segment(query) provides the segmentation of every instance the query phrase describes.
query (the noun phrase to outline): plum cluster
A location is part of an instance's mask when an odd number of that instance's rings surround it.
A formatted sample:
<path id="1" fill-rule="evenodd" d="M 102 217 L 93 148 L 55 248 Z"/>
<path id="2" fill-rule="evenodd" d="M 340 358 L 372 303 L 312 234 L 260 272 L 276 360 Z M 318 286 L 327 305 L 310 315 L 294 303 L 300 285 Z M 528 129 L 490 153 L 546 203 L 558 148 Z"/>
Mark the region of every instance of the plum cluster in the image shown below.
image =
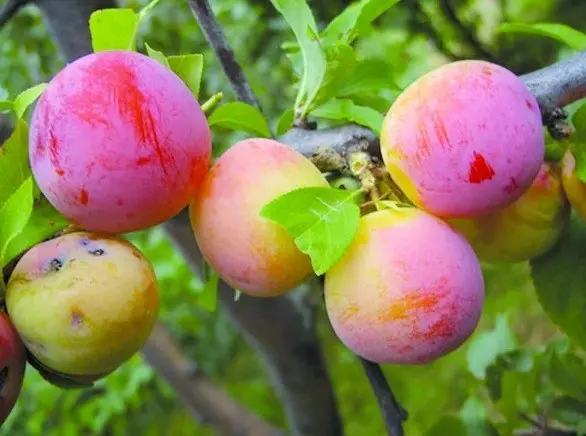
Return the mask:
<path id="1" fill-rule="evenodd" d="M 277 197 L 300 188 L 329 187 L 329 181 L 311 161 L 284 143 L 264 138 L 248 138 L 235 143 L 215 161 L 211 161 L 212 134 L 200 104 L 181 79 L 165 66 L 146 56 L 130 51 L 108 51 L 84 56 L 57 73 L 35 106 L 31 122 L 29 150 L 31 168 L 42 194 L 74 225 L 74 229 L 33 246 L 20 257 L 6 286 L 6 312 L 0 316 L 0 423 L 7 416 L 19 392 L 27 359 L 49 380 L 62 385 L 86 385 L 112 372 L 143 346 L 156 322 L 160 296 L 153 268 L 141 252 L 120 235 L 162 224 L 188 206 L 193 234 L 205 260 L 227 284 L 253 297 L 279 297 L 313 275 L 311 259 L 299 249 L 291 235 L 279 223 L 261 217 L 261 208 Z M 567 154 L 562 164 L 546 162 L 544 137 L 539 104 L 520 79 L 502 66 L 473 60 L 447 64 L 419 78 L 399 95 L 385 116 L 380 135 L 381 165 L 408 201 L 364 212 L 350 247 L 325 275 L 324 295 L 326 311 L 335 334 L 353 352 L 371 361 L 401 364 L 422 364 L 434 361 L 461 346 L 477 327 L 484 301 L 484 281 L 480 262 L 521 262 L 543 254 L 555 245 L 566 226 L 572 205 L 586 217 L 586 188 L 576 176 L 572 154 Z"/>

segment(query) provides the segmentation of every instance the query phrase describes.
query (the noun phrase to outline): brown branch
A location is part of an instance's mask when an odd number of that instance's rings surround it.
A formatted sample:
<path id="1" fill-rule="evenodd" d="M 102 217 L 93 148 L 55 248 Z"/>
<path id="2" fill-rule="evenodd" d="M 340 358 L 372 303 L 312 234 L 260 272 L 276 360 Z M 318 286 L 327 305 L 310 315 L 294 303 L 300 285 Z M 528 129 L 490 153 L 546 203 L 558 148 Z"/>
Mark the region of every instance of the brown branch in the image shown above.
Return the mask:
<path id="1" fill-rule="evenodd" d="M 17 14 L 20 9 L 28 4 L 31 0 L 6 0 L 0 7 L 0 30 Z"/>
<path id="2" fill-rule="evenodd" d="M 207 377 L 197 365 L 185 355 L 168 330 L 162 323 L 158 322 L 155 326 L 142 352 L 145 359 L 155 370 L 173 389 L 197 420 L 203 423 L 214 425 L 220 435 L 257 436 L 282 436 L 282 432 L 266 423 L 250 413 Z"/>

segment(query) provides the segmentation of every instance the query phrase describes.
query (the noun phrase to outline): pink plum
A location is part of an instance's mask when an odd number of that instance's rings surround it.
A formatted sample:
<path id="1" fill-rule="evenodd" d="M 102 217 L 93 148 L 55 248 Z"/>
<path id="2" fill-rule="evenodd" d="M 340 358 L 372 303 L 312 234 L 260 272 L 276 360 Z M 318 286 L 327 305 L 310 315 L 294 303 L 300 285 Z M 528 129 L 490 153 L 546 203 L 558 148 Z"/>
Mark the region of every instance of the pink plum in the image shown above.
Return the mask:
<path id="1" fill-rule="evenodd" d="M 0 311 L 0 426 L 4 423 L 12 411 L 20 394 L 25 373 L 27 360 L 26 351 L 21 340 L 8 315 L 4 312 Z"/>
<path id="2" fill-rule="evenodd" d="M 318 169 L 305 157 L 291 148 L 274 140 L 258 138 L 251 138 L 236 143 L 223 154 L 211 168 L 203 185 L 192 202 L 190 208 L 190 216 L 195 237 L 205 259 L 224 281 L 240 291 L 254 296 L 267 297 L 279 295 L 293 288 L 305 280 L 312 272 L 310 258 L 299 250 L 286 230 L 278 224 L 260 216 L 260 210 L 267 203 L 281 195 L 298 188 L 309 187 L 329 187 L 328 182 Z"/>
<path id="3" fill-rule="evenodd" d="M 182 80 L 169 69 L 149 57 L 130 51 L 108 51 L 87 55 L 69 64 L 53 78 L 37 103 L 32 116 L 30 131 L 30 161 L 35 179 L 44 195 L 71 222 L 88 231 L 118 233 L 142 230 L 167 220 L 187 206 L 191 197 L 200 187 L 211 160 L 211 133 L 205 116 L 197 100 Z"/>
<path id="4" fill-rule="evenodd" d="M 469 217 L 490 212 L 507 206 L 520 197 L 536 177 L 546 152 L 540 110 L 535 98 L 521 80 L 510 71 L 498 65 L 482 61 L 466 60 L 444 65 L 422 76 L 403 91 L 386 114 L 381 131 L 381 150 L 386 167 L 397 184 L 415 205 L 437 216 L 451 218 Z"/>
<path id="5" fill-rule="evenodd" d="M 125 239 L 110 235 L 101 235 L 85 232 L 72 232 L 38 244 L 25 253 L 18 262 L 8 282 L 6 292 L 6 306 L 14 325 L 28 350 L 42 366 L 59 373 L 78 377 L 80 381 L 90 382 L 106 375 L 114 370 L 142 348 L 156 322 L 159 304 L 159 293 L 156 277 L 151 265 L 141 252 Z"/>
<path id="6" fill-rule="evenodd" d="M 325 276 L 325 301 L 327 313 L 335 334 L 354 353 L 373 362 L 403 364 L 425 364 L 444 356 L 459 347 L 475 330 L 482 311 L 484 299 L 484 280 L 478 259 L 466 239 L 442 220 L 421 210 L 411 207 L 377 211 L 362 217 L 355 240 L 343 257 Z"/>
<path id="7" fill-rule="evenodd" d="M 471 218 L 447 220 L 468 239 L 479 258 L 483 261 L 496 263 L 505 262 L 520 262 L 529 260 L 546 253 L 557 243 L 569 222 L 571 207 L 562 185 L 560 168 L 552 163 L 543 163 L 540 171 L 531 186 L 517 201 L 501 210 Z"/>

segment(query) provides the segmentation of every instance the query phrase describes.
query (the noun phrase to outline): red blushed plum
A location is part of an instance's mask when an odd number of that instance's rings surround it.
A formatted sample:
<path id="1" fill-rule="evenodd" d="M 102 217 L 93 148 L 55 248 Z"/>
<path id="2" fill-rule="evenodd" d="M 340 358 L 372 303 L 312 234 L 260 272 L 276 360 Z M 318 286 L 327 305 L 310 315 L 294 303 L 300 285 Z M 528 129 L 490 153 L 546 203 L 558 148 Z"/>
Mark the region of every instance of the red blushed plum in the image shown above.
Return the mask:
<path id="1" fill-rule="evenodd" d="M 362 217 L 355 240 L 343 257 L 325 276 L 325 301 L 328 317 L 337 336 L 350 350 L 368 360 L 381 363 L 410 364 L 425 364 L 444 356 L 459 347 L 474 332 L 480 317 L 484 300 L 484 280 L 478 259 L 466 239 L 442 220 L 416 208 L 377 211 Z"/>
<path id="2" fill-rule="evenodd" d="M 79 227 L 89 231 L 112 233 L 136 231 L 156 225 L 175 215 L 188 204 L 191 197 L 199 188 L 209 166 L 211 157 L 211 132 L 199 103 L 182 80 L 169 69 L 149 57 L 131 51 L 108 51 L 88 55 L 69 64 L 53 78 L 37 103 L 32 116 L 30 131 L 30 161 L 35 178 L 45 196 L 61 213 Z"/>
<path id="3" fill-rule="evenodd" d="M 579 179 L 576 173 L 575 164 L 576 166 L 575 158 L 572 152 L 568 150 L 563 157 L 562 166 L 562 181 L 564 189 L 571 205 L 579 216 L 584 220 L 586 220 L 586 184 Z"/>
<path id="4" fill-rule="evenodd" d="M 381 134 L 381 149 L 384 161 L 392 177 L 408 198 L 417 206 L 437 216 L 449 218 L 469 217 L 491 212 L 507 206 L 520 197 L 536 177 L 544 157 L 545 147 L 541 116 L 537 101 L 521 80 L 510 71 L 500 66 L 482 61 L 467 60 L 450 63 L 426 74 L 409 86 L 392 105 L 384 119 Z"/>
<path id="5" fill-rule="evenodd" d="M 4 312 L 0 312 L 0 426 L 4 423 L 13 409 L 20 394 L 26 367 L 26 352 L 22 342 L 8 315 Z"/>
<path id="6" fill-rule="evenodd" d="M 40 365 L 50 370 L 87 382 L 100 378 L 116 369 L 143 347 L 157 319 L 159 303 L 159 295 L 156 277 L 151 265 L 141 252 L 126 240 L 115 236 L 101 235 L 85 232 L 72 232 L 38 244 L 25 253 L 18 262 L 8 282 L 6 292 L 6 306 L 14 325 L 27 348 Z"/>
<path id="7" fill-rule="evenodd" d="M 562 185 L 560 168 L 551 163 L 543 163 L 541 169 L 533 183 L 525 193 L 514 203 L 498 211 L 472 218 L 447 220 L 453 225 L 468 239 L 479 258 L 483 261 L 495 263 L 508 262 L 519 262 L 526 261 L 546 253 L 555 245 L 560 238 L 569 221 L 571 208 Z"/>
<path id="8" fill-rule="evenodd" d="M 329 187 L 327 180 L 311 162 L 295 150 L 274 140 L 253 138 L 237 142 L 221 156 L 210 170 L 202 188 L 192 202 L 190 208 L 191 223 L 198 244 L 205 259 L 224 281 L 243 292 L 254 296 L 267 297 L 279 295 L 298 285 L 311 274 L 312 269 L 309 257 L 300 252 L 285 229 L 278 224 L 260 216 L 260 210 L 267 203 L 285 193 L 302 187 Z"/>

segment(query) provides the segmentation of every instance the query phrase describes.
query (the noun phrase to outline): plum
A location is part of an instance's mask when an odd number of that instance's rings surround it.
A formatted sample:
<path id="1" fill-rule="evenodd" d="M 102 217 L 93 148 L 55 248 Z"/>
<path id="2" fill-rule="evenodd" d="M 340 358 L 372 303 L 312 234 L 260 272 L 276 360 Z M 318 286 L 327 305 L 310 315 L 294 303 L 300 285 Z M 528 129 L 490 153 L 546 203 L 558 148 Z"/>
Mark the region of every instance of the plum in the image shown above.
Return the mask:
<path id="1" fill-rule="evenodd" d="M 249 138 L 232 145 L 216 162 L 209 171 L 203 186 L 194 198 L 190 206 L 190 217 L 195 237 L 205 259 L 223 280 L 235 288 L 250 295 L 265 297 L 280 295 L 303 282 L 312 272 L 310 258 L 298 249 L 293 239 L 281 225 L 260 216 L 260 210 L 267 203 L 279 196 L 298 188 L 309 187 L 329 187 L 328 182 L 319 170 L 305 157 L 291 148 L 274 140 L 261 138 Z"/>
<path id="2" fill-rule="evenodd" d="M 40 364 L 53 371 L 91 381 L 106 375 L 114 370 L 142 348 L 155 324 L 158 312 L 159 296 L 157 280 L 151 265 L 141 252 L 128 241 L 117 236 L 77 231 L 62 235 L 38 244 L 26 252 L 18 262 L 7 284 L 6 295 L 6 307 L 17 330 L 28 350 Z"/>
<path id="3" fill-rule="evenodd" d="M 576 173 L 575 164 L 576 166 L 575 158 L 571 150 L 567 150 L 564 155 L 562 162 L 562 184 L 571 205 L 579 216 L 584 220 L 586 220 L 586 184 L 579 179 Z"/>
<path id="4" fill-rule="evenodd" d="M 21 340 L 8 315 L 4 312 L 0 311 L 0 426 L 4 423 L 12 411 L 20 394 L 26 369 L 26 351 Z"/>
<path id="5" fill-rule="evenodd" d="M 517 201 L 503 209 L 483 215 L 471 218 L 447 220 L 468 239 L 480 260 L 493 263 L 526 261 L 544 254 L 552 248 L 560 238 L 569 221 L 571 208 L 562 185 L 560 168 L 555 164 L 544 162 L 539 173 L 530 187 Z"/>
<path id="6" fill-rule="evenodd" d="M 484 300 L 484 280 L 478 258 L 465 238 L 441 219 L 417 208 L 406 207 L 376 211 L 362 217 L 355 239 L 340 261 L 326 273 L 324 290 L 327 315 L 335 333 L 345 346 L 358 355 L 373 362 L 412 365 L 429 363 L 453 351 L 463 344 L 476 328 L 482 311 Z"/>
<path id="7" fill-rule="evenodd" d="M 539 106 L 535 98 L 521 80 L 510 71 L 498 65 L 483 61 L 465 60 L 444 65 L 422 76 L 404 90 L 389 109 L 383 121 L 380 144 L 384 162 L 393 179 L 413 204 L 439 217 L 454 218 L 471 217 L 500 209 L 512 203 L 522 195 L 536 177 L 545 153 L 545 143 Z"/>
<path id="8" fill-rule="evenodd" d="M 165 221 L 187 206 L 191 197 L 199 188 L 211 161 L 211 133 L 205 116 L 197 100 L 182 80 L 169 69 L 149 57 L 130 51 L 105 51 L 84 56 L 69 64 L 52 79 L 35 106 L 31 120 L 29 148 L 30 162 L 34 176 L 42 192 L 59 212 L 80 228 L 97 233 L 123 233 L 145 229 Z"/>

